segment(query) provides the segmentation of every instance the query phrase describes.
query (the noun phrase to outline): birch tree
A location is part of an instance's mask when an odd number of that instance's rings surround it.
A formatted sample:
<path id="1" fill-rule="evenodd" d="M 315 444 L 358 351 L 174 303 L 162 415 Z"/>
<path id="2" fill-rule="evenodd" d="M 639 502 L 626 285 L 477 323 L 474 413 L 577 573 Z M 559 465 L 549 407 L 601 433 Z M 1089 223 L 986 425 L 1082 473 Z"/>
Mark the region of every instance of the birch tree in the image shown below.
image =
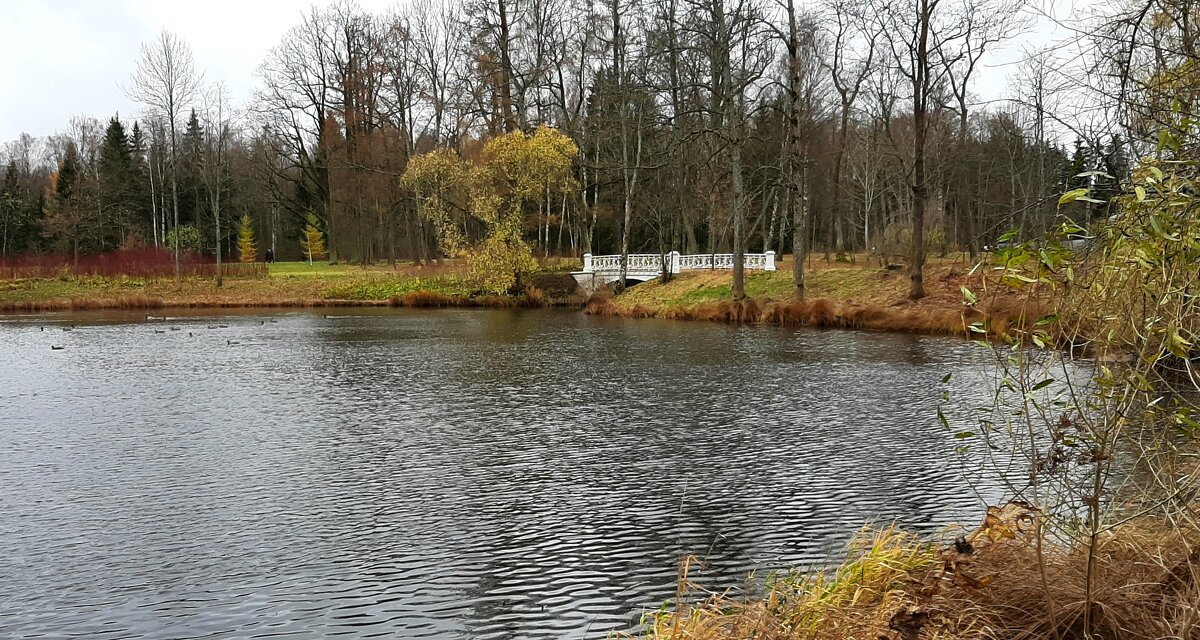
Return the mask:
<path id="1" fill-rule="evenodd" d="M 143 104 L 158 116 L 166 120 L 169 136 L 167 145 L 169 174 L 172 200 L 173 226 L 179 228 L 179 208 L 177 163 L 177 123 L 182 110 L 190 106 L 200 82 L 200 76 L 194 66 L 191 49 L 185 42 L 164 29 L 155 41 L 143 43 L 137 70 L 132 78 L 132 85 L 127 91 L 131 99 Z M 176 233 L 174 245 L 175 277 L 178 282 L 182 276 L 180 260 L 179 234 Z"/>

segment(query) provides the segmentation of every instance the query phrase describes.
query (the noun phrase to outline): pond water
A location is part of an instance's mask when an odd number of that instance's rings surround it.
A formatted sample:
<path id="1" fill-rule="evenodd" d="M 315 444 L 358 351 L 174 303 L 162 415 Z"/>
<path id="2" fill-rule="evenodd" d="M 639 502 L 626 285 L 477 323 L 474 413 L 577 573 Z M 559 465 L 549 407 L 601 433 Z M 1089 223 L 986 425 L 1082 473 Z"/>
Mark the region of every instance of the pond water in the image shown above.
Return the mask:
<path id="1" fill-rule="evenodd" d="M 705 564 L 692 578 L 715 590 L 743 584 L 748 574 L 827 561 L 864 522 L 897 520 L 906 528 L 933 533 L 954 521 L 977 521 L 981 499 L 962 477 L 951 437 L 935 418 L 943 376 L 951 372 L 959 403 L 983 401 L 971 383 L 988 371 L 977 348 L 961 339 L 590 317 L 561 311 L 343 310 L 307 312 L 204 312 L 148 323 L 143 312 L 0 317 L 0 637 L 176 638 L 347 637 L 526 638 L 595 637 L 630 626 L 673 594 L 677 559 L 694 552 Z"/>

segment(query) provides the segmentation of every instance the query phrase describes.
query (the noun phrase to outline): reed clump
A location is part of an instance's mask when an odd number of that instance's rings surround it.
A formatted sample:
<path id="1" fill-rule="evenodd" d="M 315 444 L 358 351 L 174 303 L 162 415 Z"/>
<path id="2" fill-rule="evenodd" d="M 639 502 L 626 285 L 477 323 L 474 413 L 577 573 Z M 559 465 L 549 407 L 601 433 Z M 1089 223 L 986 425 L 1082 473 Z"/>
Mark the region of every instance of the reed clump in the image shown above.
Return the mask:
<path id="1" fill-rule="evenodd" d="M 761 596 L 749 598 L 704 592 L 688 575 L 692 562 L 682 563 L 675 602 L 644 619 L 643 635 L 658 640 L 843 640 L 849 638 L 880 640 L 1034 639 L 1087 640 L 1083 630 L 1085 581 L 1092 580 L 1091 639 L 1200 638 L 1200 538 L 1194 528 L 1181 529 L 1166 522 L 1141 517 L 1111 530 L 1093 552 L 1090 576 L 1087 548 L 1036 545 L 1037 528 L 1027 504 L 991 510 L 979 529 L 940 549 L 893 527 L 863 530 L 852 541 L 842 562 L 831 570 L 788 574 L 768 578 Z M 1003 519 L 1014 514 L 1025 519 L 1025 526 Z"/>

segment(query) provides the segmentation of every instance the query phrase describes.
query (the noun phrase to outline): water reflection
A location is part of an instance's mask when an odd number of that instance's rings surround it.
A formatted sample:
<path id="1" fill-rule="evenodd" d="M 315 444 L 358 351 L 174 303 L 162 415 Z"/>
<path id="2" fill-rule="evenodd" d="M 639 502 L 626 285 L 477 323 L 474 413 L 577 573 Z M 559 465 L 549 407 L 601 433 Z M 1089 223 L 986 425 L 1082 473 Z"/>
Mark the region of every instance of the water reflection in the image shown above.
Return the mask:
<path id="1" fill-rule="evenodd" d="M 968 382 L 981 372 L 968 343 L 952 339 L 591 318 L 568 312 L 363 310 L 331 317 L 314 313 L 182 315 L 154 325 L 120 313 L 9 318 L 0 323 L 0 395 L 5 423 L 0 435 L 0 555 L 0 635 L 174 638 L 400 634 L 415 637 L 600 637 L 672 595 L 676 559 L 695 552 L 707 561 L 699 580 L 714 588 L 739 585 L 747 573 L 822 561 L 863 521 L 895 519 L 925 532 L 977 513 L 977 500 L 949 462 L 953 443 L 934 418 L 940 379 L 955 372 L 962 403 L 978 402 Z"/>

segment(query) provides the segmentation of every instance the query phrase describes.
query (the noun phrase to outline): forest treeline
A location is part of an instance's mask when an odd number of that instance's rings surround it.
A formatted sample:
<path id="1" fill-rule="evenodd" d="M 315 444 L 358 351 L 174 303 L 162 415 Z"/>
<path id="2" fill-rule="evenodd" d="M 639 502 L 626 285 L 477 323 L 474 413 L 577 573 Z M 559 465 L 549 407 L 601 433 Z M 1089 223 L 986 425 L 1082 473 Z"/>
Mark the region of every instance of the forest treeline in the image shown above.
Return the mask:
<path id="1" fill-rule="evenodd" d="M 1027 29 L 1031 20 L 1019 0 L 825 0 L 801 6 L 790 0 L 419 0 L 376 14 L 344 0 L 309 10 L 261 62 L 253 98 L 234 106 L 220 83 L 207 85 L 186 44 L 165 31 L 131 61 L 127 92 L 145 108 L 142 113 L 73 118 L 61 132 L 44 138 L 23 135 L 0 150 L 0 254 L 105 252 L 131 246 L 177 247 L 237 256 L 238 221 L 249 215 L 259 244 L 282 258 L 299 258 L 306 222 L 315 217 L 334 261 L 433 260 L 496 237 L 497 211 L 505 211 L 506 245 L 536 255 L 639 252 L 812 251 L 839 258 L 865 249 L 908 262 L 917 298 L 924 253 L 966 249 L 974 254 L 1009 229 L 1045 231 L 1059 214 L 1057 194 L 1083 186 L 1101 200 L 1115 190 L 1142 142 L 1119 108 L 1131 95 L 1109 67 L 1125 50 L 1118 39 L 1123 8 L 1092 17 L 1073 40 L 1082 53 L 1059 65 L 1052 52 L 1028 51 L 1006 100 L 983 104 L 976 93 L 987 55 Z M 437 176 L 405 177 L 413 160 L 429 153 L 471 166 L 486 164 L 487 144 L 505 136 L 533 137 L 540 126 L 565 136 L 569 177 L 541 166 L 535 153 L 486 180 L 490 190 Z M 1170 19 L 1173 3 L 1160 1 L 1154 37 L 1164 42 L 1190 39 L 1190 22 Z M 1104 214 L 1105 206 L 1080 201 L 1073 212 L 1082 221 Z M 516 183 L 521 173 L 552 176 L 541 186 Z"/>

